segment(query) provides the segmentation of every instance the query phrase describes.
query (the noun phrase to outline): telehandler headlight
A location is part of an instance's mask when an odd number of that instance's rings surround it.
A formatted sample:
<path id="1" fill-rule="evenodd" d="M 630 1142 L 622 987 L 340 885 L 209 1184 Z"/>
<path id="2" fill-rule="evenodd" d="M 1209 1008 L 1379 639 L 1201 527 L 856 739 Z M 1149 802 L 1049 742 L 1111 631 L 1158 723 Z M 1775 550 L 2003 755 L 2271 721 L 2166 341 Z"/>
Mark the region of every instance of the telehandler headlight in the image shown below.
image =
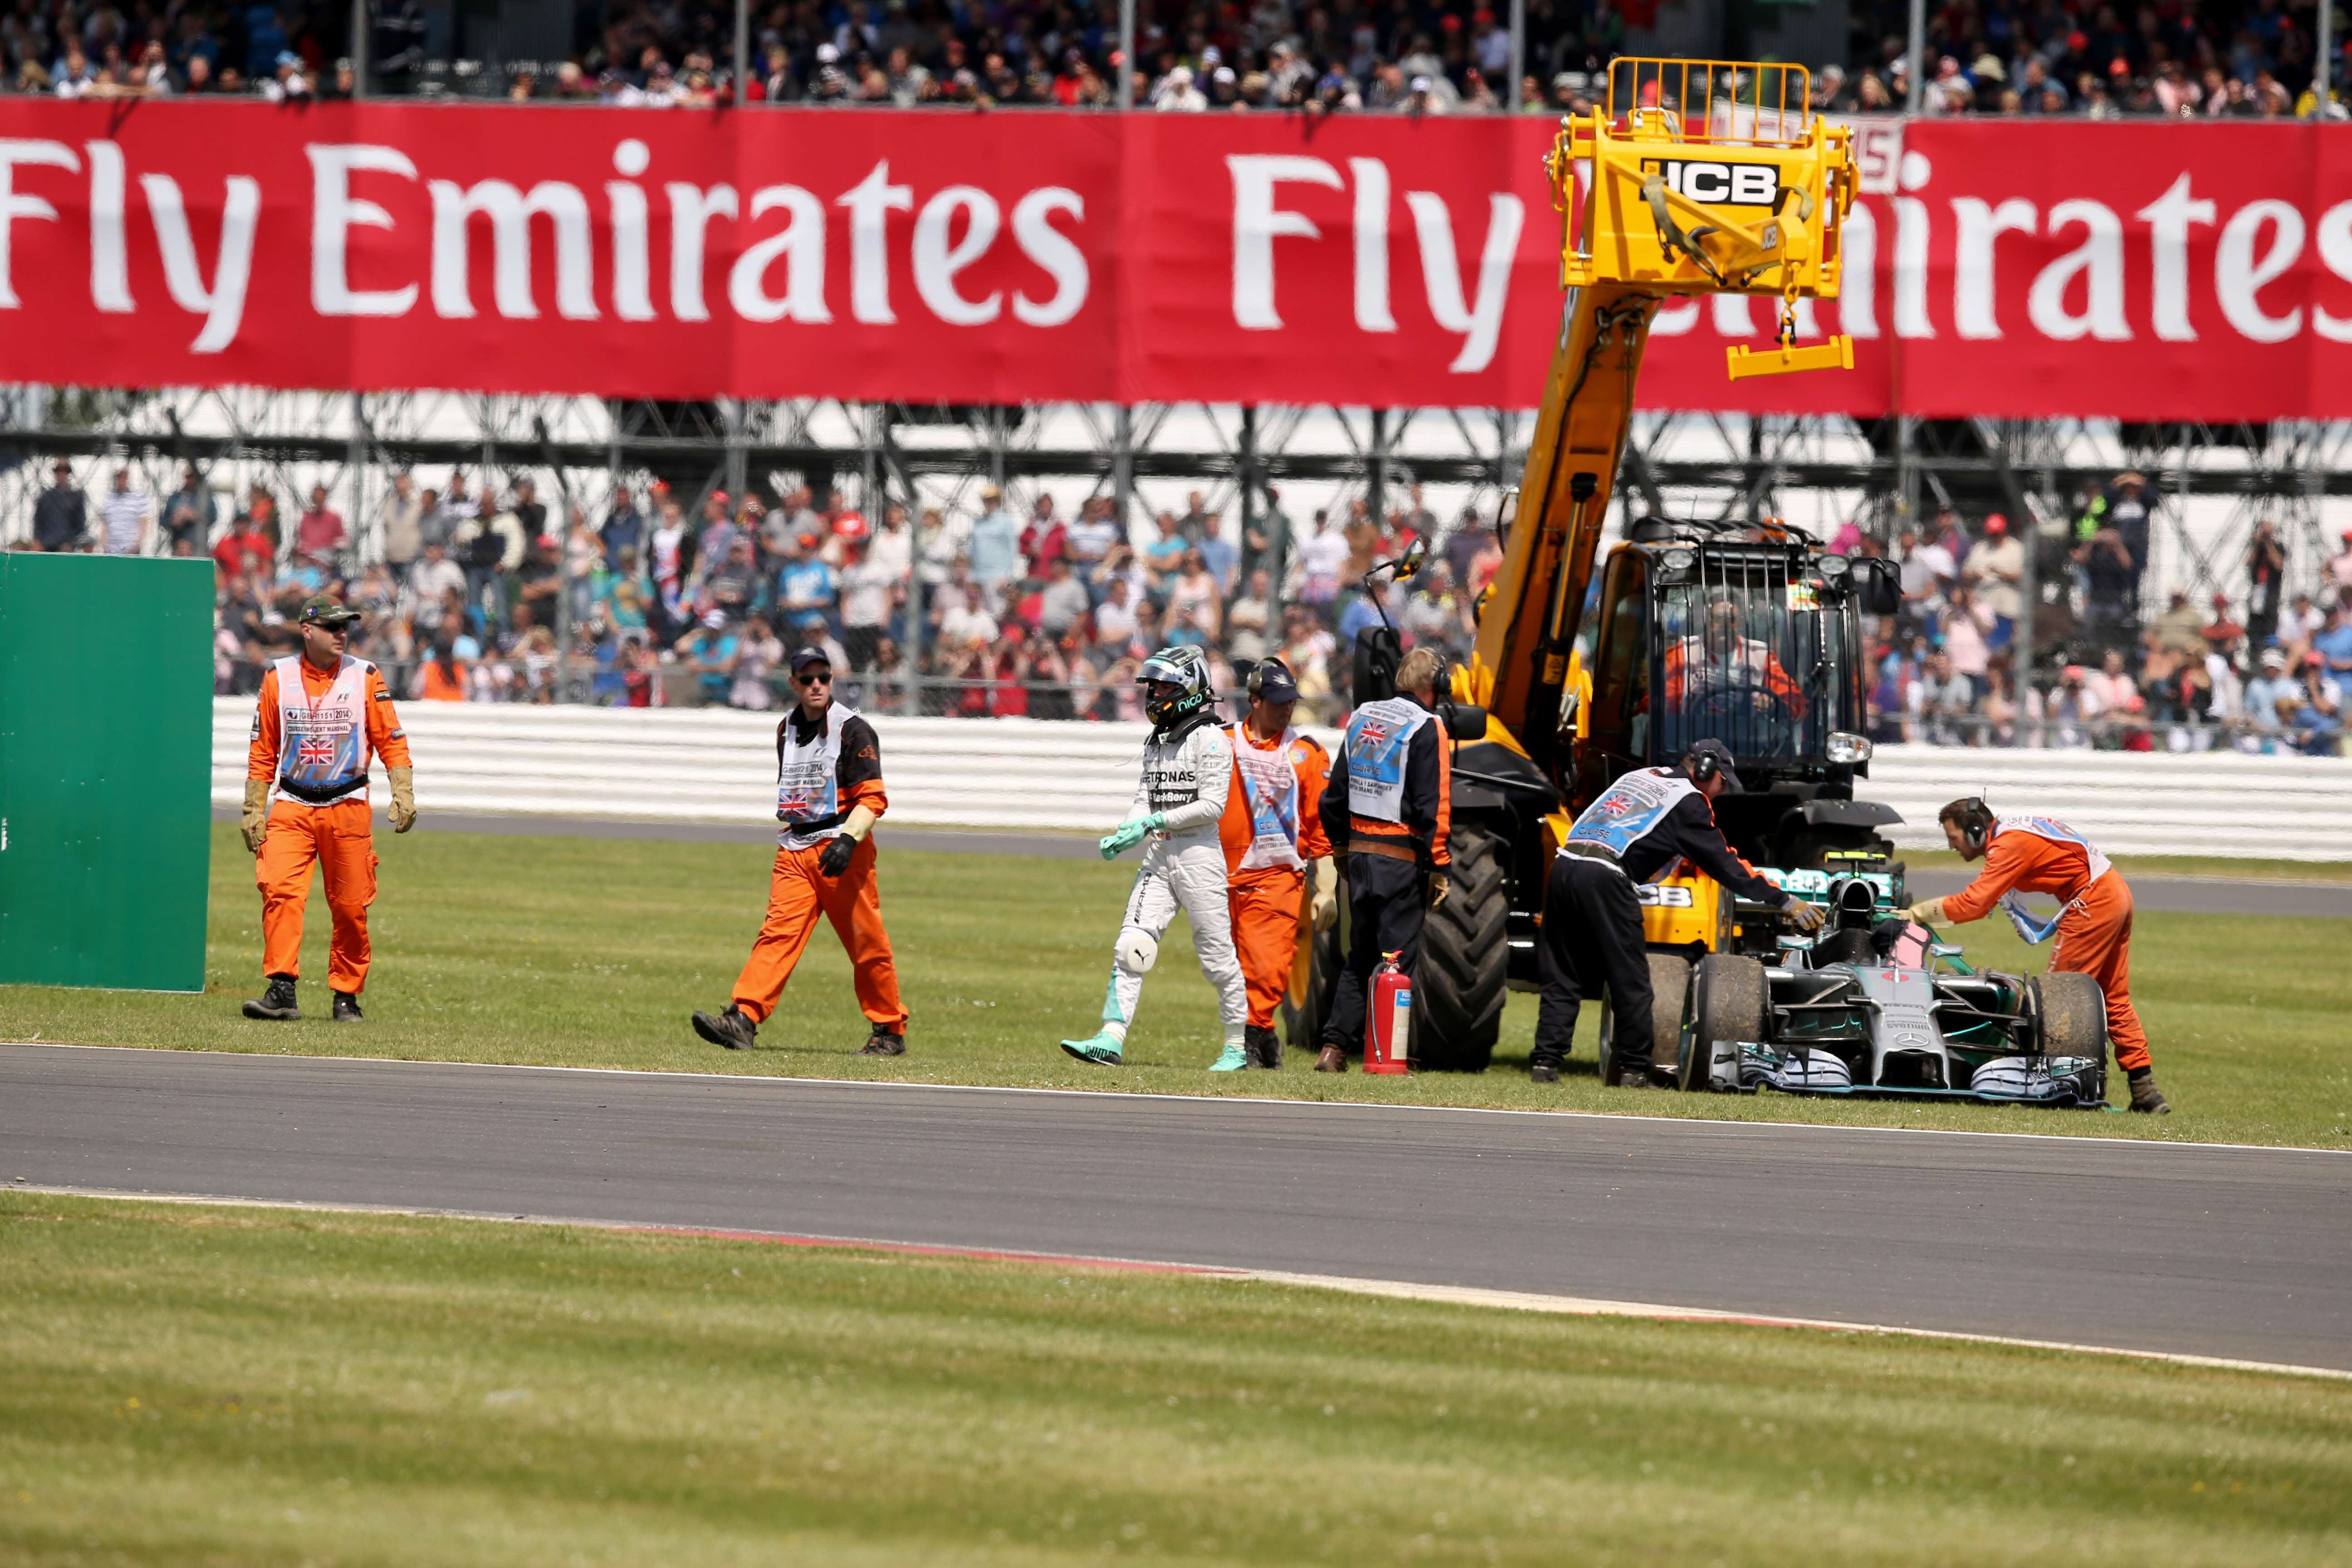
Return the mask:
<path id="1" fill-rule="evenodd" d="M 1874 751 L 1874 743 L 1867 738 L 1851 733 L 1832 731 L 1826 739 L 1826 757 L 1832 763 L 1851 764 L 1869 762 Z"/>

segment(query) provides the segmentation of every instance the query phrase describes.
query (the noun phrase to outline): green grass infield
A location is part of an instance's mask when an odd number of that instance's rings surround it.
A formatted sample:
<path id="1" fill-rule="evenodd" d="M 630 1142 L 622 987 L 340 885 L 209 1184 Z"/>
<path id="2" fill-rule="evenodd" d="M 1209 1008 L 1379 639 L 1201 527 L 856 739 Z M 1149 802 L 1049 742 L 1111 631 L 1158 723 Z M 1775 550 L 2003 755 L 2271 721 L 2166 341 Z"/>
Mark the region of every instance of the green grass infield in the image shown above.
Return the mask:
<path id="1" fill-rule="evenodd" d="M 380 892 L 372 919 L 376 959 L 361 1026 L 329 1023 L 324 895 L 313 888 L 297 1024 L 245 1021 L 237 1001 L 260 994 L 258 901 L 249 857 L 227 826 L 215 828 L 206 993 L 198 997 L 0 987 L 0 1037 L 203 1049 L 1536 1109 L 1622 1110 L 1635 1098 L 1600 1087 L 1591 1065 L 1597 1008 L 1587 1006 L 1570 1073 L 1558 1086 L 1533 1087 L 1524 1072 L 1537 1008 L 1532 995 L 1512 996 L 1495 1067 L 1484 1075 L 1320 1076 L 1295 1051 L 1281 1073 L 1207 1074 L 1220 1045 L 1213 994 L 1198 972 L 1180 920 L 1146 984 L 1125 1067 L 1101 1069 L 1072 1061 L 1055 1041 L 1093 1033 L 1134 858 L 1118 864 L 887 847 L 880 859 L 882 900 L 912 1022 L 905 1058 L 858 1058 L 866 1035 L 839 942 L 822 927 L 754 1052 L 724 1053 L 691 1035 L 688 1012 L 723 1007 L 764 909 L 771 854 L 759 845 L 379 832 Z M 2166 1118 L 2028 1108 L 1795 1100 L 1791 1097 L 1654 1094 L 1637 1098 L 1642 1114 L 2352 1148 L 2352 980 L 2343 954 L 2352 921 L 2142 912 L 2135 929 L 2133 987 L 2175 1115 Z M 2035 972 L 2045 961 L 1997 920 L 1961 929 L 1969 959 L 1981 966 Z"/>
<path id="2" fill-rule="evenodd" d="M 1253 1281 L 474 1221 L 0 1195 L 0 1562 L 28 1564 L 1050 1563 L 1146 1558 L 1199 1563 L 1906 1563 L 2323 1564 L 2352 1560 L 2352 1384 L 2033 1349 L 1804 1330 L 1553 1316 L 1358 1297 Z"/>

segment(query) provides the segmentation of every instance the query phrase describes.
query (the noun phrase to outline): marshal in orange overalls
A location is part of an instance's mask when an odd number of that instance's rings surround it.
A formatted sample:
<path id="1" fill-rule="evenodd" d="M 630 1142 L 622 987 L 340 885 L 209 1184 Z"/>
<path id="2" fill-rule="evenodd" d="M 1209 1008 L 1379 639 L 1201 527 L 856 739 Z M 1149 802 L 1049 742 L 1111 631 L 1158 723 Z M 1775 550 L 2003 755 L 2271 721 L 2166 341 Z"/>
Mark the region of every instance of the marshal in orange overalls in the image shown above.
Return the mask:
<path id="1" fill-rule="evenodd" d="M 322 670 L 298 655 L 275 661 L 263 679 L 249 746 L 248 780 L 271 784 L 267 831 L 257 862 L 257 883 L 263 900 L 264 973 L 272 978 L 297 976 L 312 867 L 320 867 L 331 921 L 328 978 L 334 993 L 354 997 L 363 989 L 372 959 L 366 915 L 377 890 L 367 772 L 372 759 L 379 756 L 389 769 L 411 766 L 409 748 L 382 676 L 374 665 L 345 656 L 335 669 Z"/>
<path id="2" fill-rule="evenodd" d="M 2129 944 L 2134 911 L 2133 898 L 2122 874 L 2072 829 L 2044 817 L 2000 818 L 1993 827 L 1982 869 L 1968 888 L 1941 900 L 1943 918 L 1957 924 L 1984 918 L 2008 891 L 2047 893 L 2063 903 L 2050 963 L 2052 971 L 2082 973 L 2096 980 L 2105 994 L 2109 1037 L 2116 1064 L 2129 1075 L 2152 1067 L 2147 1037 L 2129 994 Z"/>
<path id="3" fill-rule="evenodd" d="M 766 919 L 732 992 L 733 1009 L 755 1026 L 772 1015 L 821 914 L 830 921 L 852 960 L 859 1005 L 879 1039 L 902 1041 L 908 1015 L 900 999 L 893 954 L 880 912 L 876 846 L 870 837 L 858 843 L 839 876 L 824 876 L 819 861 L 850 812 L 862 805 L 877 819 L 887 808 L 876 736 L 868 721 L 837 702 L 829 705 L 823 723 L 811 723 L 796 710 L 779 725 L 779 817 L 783 820 Z"/>
<path id="4" fill-rule="evenodd" d="M 1219 826 L 1227 868 L 1232 929 L 1247 991 L 1249 1028 L 1270 1038 L 1276 1010 L 1289 984 L 1301 928 L 1307 867 L 1332 852 L 1316 808 L 1326 785 L 1330 757 L 1314 739 L 1290 729 L 1270 744 L 1260 742 L 1243 722 L 1229 727 L 1235 769 Z"/>

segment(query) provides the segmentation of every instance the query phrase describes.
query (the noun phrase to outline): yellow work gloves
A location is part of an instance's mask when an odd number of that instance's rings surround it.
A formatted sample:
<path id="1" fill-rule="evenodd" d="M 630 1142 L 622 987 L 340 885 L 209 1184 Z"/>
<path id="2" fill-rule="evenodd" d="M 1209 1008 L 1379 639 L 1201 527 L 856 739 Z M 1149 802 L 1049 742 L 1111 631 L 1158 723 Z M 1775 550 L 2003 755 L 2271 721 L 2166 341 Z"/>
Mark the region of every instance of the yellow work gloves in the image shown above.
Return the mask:
<path id="1" fill-rule="evenodd" d="M 260 853 L 267 836 L 268 800 L 271 785 L 269 781 L 249 779 L 246 782 L 240 828 L 243 838 L 249 852 L 257 856 Z"/>
<path id="2" fill-rule="evenodd" d="M 388 767 L 387 772 L 391 787 L 390 816 L 395 833 L 404 834 L 415 826 L 418 814 L 415 800 L 413 766 Z"/>
<path id="3" fill-rule="evenodd" d="M 1449 879 L 1446 873 L 1439 871 L 1430 874 L 1428 885 L 1430 894 L 1427 908 L 1433 910 L 1444 901 L 1450 888 Z"/>
<path id="4" fill-rule="evenodd" d="M 1339 876 L 1332 860 L 1327 858 L 1314 861 L 1311 868 L 1310 917 L 1313 930 L 1318 932 L 1328 931 L 1336 926 L 1339 917 L 1338 886 Z"/>
<path id="5" fill-rule="evenodd" d="M 1941 898 L 1924 900 L 1913 904 L 1902 912 L 1906 919 L 1932 926 L 1946 923 Z"/>

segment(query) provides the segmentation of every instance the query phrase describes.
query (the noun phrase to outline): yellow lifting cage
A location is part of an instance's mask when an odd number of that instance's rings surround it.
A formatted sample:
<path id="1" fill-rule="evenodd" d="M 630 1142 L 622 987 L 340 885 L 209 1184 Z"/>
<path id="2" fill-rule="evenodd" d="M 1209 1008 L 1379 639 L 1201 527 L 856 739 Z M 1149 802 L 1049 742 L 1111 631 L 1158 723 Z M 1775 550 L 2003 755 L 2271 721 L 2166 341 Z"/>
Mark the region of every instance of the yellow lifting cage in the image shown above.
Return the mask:
<path id="1" fill-rule="evenodd" d="M 1564 222 L 1562 284 L 1572 289 L 1609 284 L 1663 296 L 1730 292 L 1776 295 L 1783 300 L 1776 347 L 1760 353 L 1737 346 L 1727 351 L 1731 378 L 1853 366 L 1852 341 L 1843 334 L 1813 345 L 1797 345 L 1795 303 L 1801 298 L 1835 299 L 1840 289 L 1842 225 L 1855 191 L 1849 132 L 1812 112 L 1810 73 L 1800 65 L 1624 58 L 1612 63 L 1605 101 L 1587 114 L 1565 118 L 1546 165 Z"/>

